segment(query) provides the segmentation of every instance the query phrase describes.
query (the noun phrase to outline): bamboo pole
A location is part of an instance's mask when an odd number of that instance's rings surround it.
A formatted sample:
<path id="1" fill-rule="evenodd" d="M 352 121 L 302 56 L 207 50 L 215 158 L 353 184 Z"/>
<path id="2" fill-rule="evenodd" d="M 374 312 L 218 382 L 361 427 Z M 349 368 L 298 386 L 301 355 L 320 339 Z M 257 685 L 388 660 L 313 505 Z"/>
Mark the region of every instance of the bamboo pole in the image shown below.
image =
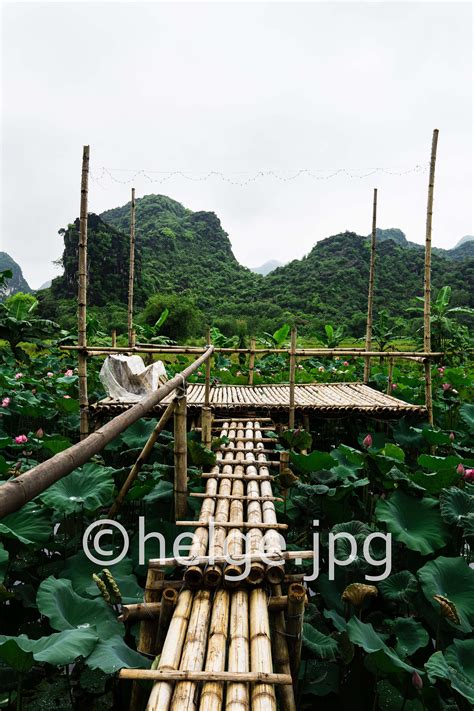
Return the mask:
<path id="1" fill-rule="evenodd" d="M 116 498 L 106 517 L 110 519 L 114 518 L 120 509 L 125 498 L 129 490 L 142 468 L 144 463 L 147 461 L 160 434 L 163 430 L 174 412 L 175 403 L 173 400 L 167 407 L 148 439 Z"/>
<path id="2" fill-rule="evenodd" d="M 165 676 L 165 680 L 156 682 L 150 695 L 146 711 L 169 711 L 173 689 L 173 680 L 169 677 L 170 672 L 176 674 L 179 667 L 193 602 L 193 593 L 187 589 L 180 593 L 178 600 L 161 653 L 158 668 L 155 672 L 151 670 L 122 670 L 120 676 L 124 678 L 160 679 L 160 674 Z M 126 672 L 142 672 L 137 676 L 129 677 Z M 143 672 L 153 672 L 147 674 Z"/>
<path id="3" fill-rule="evenodd" d="M 244 554 L 241 556 L 235 556 L 236 561 L 243 563 L 247 561 L 251 562 L 260 561 L 265 558 L 277 564 L 289 560 L 309 560 L 314 558 L 314 551 L 310 550 L 289 551 L 285 550 L 279 552 L 270 552 L 250 554 Z M 184 556 L 178 558 L 170 557 L 151 559 L 148 560 L 149 567 L 158 568 L 162 568 L 188 564 L 205 565 L 209 563 L 211 556 L 207 555 L 192 558 Z M 227 563 L 227 555 L 216 555 L 212 556 L 216 564 L 222 564 Z"/>
<path id="4" fill-rule="evenodd" d="M 295 385 L 296 363 L 297 330 L 293 325 L 291 332 L 290 358 L 289 381 L 289 428 L 294 430 L 295 424 Z"/>
<path id="5" fill-rule="evenodd" d="M 249 363 L 248 384 L 253 385 L 254 380 L 255 358 L 256 341 L 253 337 L 250 341 L 250 350 Z"/>
<path id="6" fill-rule="evenodd" d="M 201 410 L 201 420 L 202 428 L 196 428 L 197 431 L 201 430 L 201 436 L 202 442 L 206 448 L 210 448 L 212 443 L 212 411 L 210 407 L 204 406 Z"/>
<path id="7" fill-rule="evenodd" d="M 122 606 L 122 613 L 118 619 L 124 623 L 131 623 L 147 619 L 158 619 L 160 614 L 161 602 L 144 603 L 131 604 Z"/>
<path id="8" fill-rule="evenodd" d="M 111 344 L 112 348 L 116 348 L 117 340 L 117 333 L 116 329 L 113 329 L 111 335 Z"/>
<path id="9" fill-rule="evenodd" d="M 271 621 L 273 629 L 272 642 L 272 653 L 275 672 L 291 675 L 291 671 L 290 660 L 287 641 L 286 624 L 284 612 L 281 610 L 273 613 Z M 278 687 L 278 695 L 281 708 L 285 711 L 296 711 L 296 706 L 293 686 L 289 685 L 282 685 Z M 273 585 L 272 590 L 273 596 L 281 596 L 281 585 Z M 269 604 L 269 610 L 271 609 Z"/>
<path id="10" fill-rule="evenodd" d="M 216 592 L 213 602 L 205 667 L 205 671 L 209 673 L 221 672 L 225 671 L 230 605 L 230 596 L 228 591 L 221 589 Z M 203 685 L 200 697 L 199 711 L 221 711 L 224 694 L 223 683 L 207 682 Z"/>
<path id="11" fill-rule="evenodd" d="M 89 435 L 85 440 L 75 444 L 38 465 L 29 471 L 4 483 L 0 488 L 0 518 L 19 509 L 25 504 L 57 481 L 85 463 L 128 427 L 145 415 L 196 371 L 213 351 L 209 350 L 185 369 L 126 411 L 121 413 L 105 425 Z"/>
<path id="12" fill-rule="evenodd" d="M 145 618 L 140 623 L 137 650 L 146 655 L 155 653 L 155 639 L 156 635 L 155 628 L 155 621 L 151 618 Z M 155 603 L 159 601 L 160 593 L 154 586 L 156 580 L 162 579 L 163 575 L 160 571 L 148 569 L 145 586 L 144 597 L 144 603 Z M 141 708 L 145 700 L 145 689 L 135 681 L 132 686 L 132 690 L 130 702 L 130 711 L 134 711 L 134 709 Z"/>
<path id="13" fill-rule="evenodd" d="M 372 344 L 373 307 L 375 275 L 376 243 L 377 202 L 377 188 L 374 188 L 373 199 L 372 224 L 370 259 L 368 297 L 366 333 L 366 351 L 370 351 Z M 368 383 L 370 375 L 370 357 L 366 357 L 364 367 L 364 383 Z"/>
<path id="14" fill-rule="evenodd" d="M 431 351 L 431 260 L 432 238 L 432 225 L 433 205 L 435 172 L 437 151 L 438 137 L 439 132 L 437 128 L 433 132 L 431 151 L 427 209 L 425 248 L 424 289 L 424 351 L 428 353 Z M 433 415 L 432 390 L 431 365 L 429 358 L 424 367 L 425 371 L 425 393 L 426 405 L 428 416 L 428 421 L 431 426 L 434 422 Z"/>
<path id="15" fill-rule="evenodd" d="M 249 656 L 249 611 L 248 594 L 245 590 L 239 589 L 232 593 L 230 619 L 230 640 L 228 656 L 228 672 L 235 674 L 235 681 L 227 686 L 225 711 L 249 711 L 249 688 L 244 682 L 244 675 L 248 675 L 250 669 Z"/>
<path id="16" fill-rule="evenodd" d="M 187 680 L 199 683 L 209 681 L 223 683 L 237 683 L 245 687 L 248 683 L 265 683 L 278 685 L 281 684 L 286 685 L 292 683 L 291 676 L 285 674 L 269 673 L 239 672 L 216 672 L 171 670 L 122 668 L 119 673 L 119 679 L 136 679 L 157 681 L 157 683 L 162 683 Z M 153 711 L 166 711 L 165 707 L 153 706 Z M 248 711 L 248 706 L 238 708 L 243 710 Z M 147 706 L 147 711 L 151 711 L 151 707 Z M 233 707 L 233 711 L 237 711 L 237 707 Z"/>
<path id="17" fill-rule="evenodd" d="M 200 590 L 195 594 L 180 665 L 180 669 L 184 671 L 203 671 L 211 609 L 210 598 L 210 592 L 206 590 Z M 176 684 L 171 705 L 171 711 L 194 711 L 198 708 L 195 699 L 197 691 L 196 681 L 183 681 Z"/>
<path id="18" fill-rule="evenodd" d="M 392 392 L 393 377 L 394 359 L 389 357 L 388 362 L 388 366 L 387 387 L 387 394 L 391 394 Z"/>
<path id="19" fill-rule="evenodd" d="M 88 272 L 87 249 L 88 207 L 89 148 L 87 144 L 83 149 L 81 186 L 80 219 L 78 278 L 78 345 L 80 349 L 87 349 L 87 286 Z M 78 381 L 80 416 L 80 440 L 85 439 L 89 433 L 87 363 L 87 354 L 82 350 L 78 352 Z"/>
<path id="20" fill-rule="evenodd" d="M 168 630 L 171 619 L 178 600 L 178 590 L 168 587 L 163 590 L 159 614 L 158 627 L 156 633 L 155 650 L 158 655 L 161 652 Z"/>
<path id="21" fill-rule="evenodd" d="M 301 659 L 303 622 L 306 596 L 306 592 L 304 586 L 300 583 L 293 583 L 289 586 L 288 593 L 287 622 L 286 625 L 292 678 L 296 681 L 298 679 L 298 675 Z"/>
<path id="22" fill-rule="evenodd" d="M 250 669 L 254 672 L 261 672 L 272 673 L 273 669 L 269 621 L 266 592 L 261 588 L 256 588 L 250 592 L 250 656 L 251 662 Z M 276 711 L 276 703 L 274 686 L 264 683 L 256 683 L 251 689 L 252 711 Z"/>
<path id="23" fill-rule="evenodd" d="M 136 213 L 135 192 L 135 188 L 131 188 L 131 206 L 130 229 L 130 246 L 129 269 L 128 298 L 128 339 L 130 348 L 134 345 L 133 326 L 134 286 L 135 254 L 135 227 Z"/>
<path id="24" fill-rule="evenodd" d="M 241 498 L 244 492 L 244 484 L 242 480 L 234 480 L 232 490 L 233 497 L 230 501 L 229 522 L 221 525 L 230 529 L 227 536 L 227 550 L 229 557 L 233 559 L 235 555 L 243 554 L 243 541 L 241 533 L 245 526 L 243 519 L 244 505 Z M 235 576 L 240 576 L 242 572 L 241 566 L 236 564 L 228 564 L 224 569 L 225 584 L 229 587 L 235 587 L 241 583 L 226 579 Z"/>
<path id="25" fill-rule="evenodd" d="M 270 500 L 275 501 L 282 502 L 285 500 L 280 497 L 269 496 L 264 497 L 260 496 L 256 497 L 247 496 L 225 495 L 217 494 L 212 498 L 219 499 L 238 499 L 241 501 L 255 500 L 260 501 Z M 191 492 L 189 497 L 198 498 L 202 498 L 204 499 L 208 497 L 208 494 L 204 493 Z"/>
<path id="26" fill-rule="evenodd" d="M 184 388 L 179 388 L 175 400 L 176 402 L 174 410 L 174 487 L 175 519 L 181 518 L 185 515 L 187 508 L 187 491 L 188 487 L 187 476 L 187 402 Z"/>
<path id="27" fill-rule="evenodd" d="M 215 496 L 217 489 L 217 479 L 214 478 L 207 481 L 205 499 L 201 507 L 200 516 L 200 520 L 208 523 L 210 519 L 214 514 L 216 505 Z M 203 526 L 196 529 L 194 540 L 189 552 L 190 557 L 201 556 L 206 554 L 209 538 L 209 531 L 207 526 Z M 198 587 L 201 583 L 203 579 L 203 570 L 198 564 L 191 566 L 187 566 L 184 575 L 184 579 L 190 587 Z"/>

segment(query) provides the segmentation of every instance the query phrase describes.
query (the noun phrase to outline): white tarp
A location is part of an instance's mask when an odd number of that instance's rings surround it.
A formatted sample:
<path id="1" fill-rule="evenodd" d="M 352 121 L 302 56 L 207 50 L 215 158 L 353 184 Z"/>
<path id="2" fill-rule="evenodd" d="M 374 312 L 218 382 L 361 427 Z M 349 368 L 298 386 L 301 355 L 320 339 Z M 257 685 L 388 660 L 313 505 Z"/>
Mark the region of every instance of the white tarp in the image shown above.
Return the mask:
<path id="1" fill-rule="evenodd" d="M 135 402 L 156 389 L 167 380 L 166 370 L 162 362 L 158 361 L 146 367 L 141 357 L 137 355 L 129 356 L 118 354 L 108 356 L 102 366 L 99 377 L 109 397 L 116 401 Z"/>

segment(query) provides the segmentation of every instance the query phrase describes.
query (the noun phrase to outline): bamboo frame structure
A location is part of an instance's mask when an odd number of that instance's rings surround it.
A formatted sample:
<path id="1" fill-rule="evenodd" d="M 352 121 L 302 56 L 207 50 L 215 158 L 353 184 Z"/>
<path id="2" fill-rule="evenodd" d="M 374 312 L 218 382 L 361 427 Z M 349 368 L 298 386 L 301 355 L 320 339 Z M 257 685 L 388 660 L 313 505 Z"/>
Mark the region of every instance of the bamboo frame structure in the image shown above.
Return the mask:
<path id="1" fill-rule="evenodd" d="M 295 423 L 295 386 L 296 364 L 297 329 L 293 326 L 291 330 L 290 361 L 289 374 L 289 429 L 294 429 Z"/>
<path id="2" fill-rule="evenodd" d="M 83 148 L 81 183 L 80 222 L 78 253 L 78 345 L 81 350 L 78 353 L 78 378 L 80 421 L 80 440 L 85 439 L 89 433 L 87 366 L 87 354 L 85 350 L 87 346 L 87 290 L 88 270 L 87 247 L 88 211 L 88 187 L 90 150 L 87 144 Z"/>
<path id="3" fill-rule="evenodd" d="M 370 254 L 369 279 L 368 296 L 367 314 L 366 335 L 365 350 L 370 352 L 372 344 L 373 306 L 375 275 L 376 245 L 377 202 L 377 188 L 374 188 L 373 199 L 372 226 Z M 364 373 L 363 382 L 368 384 L 370 373 L 370 357 L 366 357 L 364 365 Z"/>
<path id="4" fill-rule="evenodd" d="M 187 495 L 188 489 L 187 485 L 188 481 L 187 476 L 187 410 L 185 388 L 180 386 L 175 397 L 174 418 L 174 493 L 175 515 L 176 519 L 183 517 L 187 509 Z"/>
<path id="5" fill-rule="evenodd" d="M 435 172 L 438 140 L 439 130 L 434 128 L 432 139 L 427 207 L 425 248 L 424 291 L 424 349 L 428 354 L 431 350 L 431 260 L 432 238 L 432 222 L 434 190 Z M 429 424 L 433 425 L 434 420 L 433 415 L 432 389 L 431 366 L 431 361 L 429 360 L 424 364 L 425 374 L 425 398 Z"/>
<path id="6" fill-rule="evenodd" d="M 130 227 L 130 245 L 129 268 L 128 299 L 128 339 L 129 347 L 134 346 L 135 340 L 133 332 L 133 319 L 134 297 L 134 283 L 135 261 L 135 229 L 136 213 L 135 188 L 131 188 L 131 204 Z"/>

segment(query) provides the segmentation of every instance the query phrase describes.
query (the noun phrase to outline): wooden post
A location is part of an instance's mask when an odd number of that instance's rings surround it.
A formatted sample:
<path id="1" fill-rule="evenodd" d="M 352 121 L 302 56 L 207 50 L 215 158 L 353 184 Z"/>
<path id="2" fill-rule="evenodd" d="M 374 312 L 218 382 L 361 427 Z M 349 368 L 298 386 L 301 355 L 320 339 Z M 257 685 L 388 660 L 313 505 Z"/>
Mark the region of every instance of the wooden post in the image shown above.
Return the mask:
<path id="1" fill-rule="evenodd" d="M 202 429 L 201 438 L 203 443 L 207 448 L 211 448 L 212 438 L 212 411 L 210 405 L 211 370 L 211 361 L 210 358 L 206 361 L 205 388 L 204 406 L 201 411 L 201 425 Z M 211 335 L 209 327 L 206 332 L 206 342 L 208 346 L 211 342 Z"/>
<path id="2" fill-rule="evenodd" d="M 272 635 L 272 653 L 275 672 L 291 675 L 290 663 L 287 640 L 286 624 L 284 610 L 274 612 L 271 616 L 274 635 Z M 278 689 L 279 700 L 282 708 L 286 711 L 296 711 L 296 707 L 294 693 L 294 689 L 292 685 L 280 685 Z M 272 590 L 273 596 L 282 597 L 281 585 L 273 585 Z"/>
<path id="3" fill-rule="evenodd" d="M 143 465 L 148 459 L 160 433 L 162 432 L 174 411 L 175 403 L 173 400 L 167 407 L 145 444 L 137 460 L 131 470 L 121 489 L 108 513 L 107 518 L 111 519 L 114 518 L 120 509 L 124 499 L 130 488 L 141 470 Z"/>
<path id="4" fill-rule="evenodd" d="M 135 247 L 135 215 L 136 211 L 135 196 L 135 188 L 132 188 L 131 193 L 131 208 L 130 231 L 130 247 L 129 270 L 128 299 L 128 333 L 129 347 L 134 347 L 134 337 L 132 333 L 133 327 L 133 308 L 134 286 Z"/>
<path id="5" fill-rule="evenodd" d="M 115 348 L 117 343 L 117 334 L 116 329 L 113 329 L 111 335 L 111 344 L 112 348 Z"/>
<path id="6" fill-rule="evenodd" d="M 295 384 L 296 362 L 296 356 L 297 332 L 296 327 L 293 326 L 291 330 L 290 360 L 289 381 L 289 429 L 294 429 L 295 423 Z"/>
<path id="7" fill-rule="evenodd" d="M 424 351 L 427 353 L 431 352 L 431 258 L 432 236 L 432 221 L 434 188 L 435 172 L 438 138 L 439 130 L 434 128 L 432 140 L 428 193 L 426 227 L 425 252 L 424 287 Z M 432 425 L 434 421 L 433 416 L 432 390 L 431 367 L 431 360 L 429 356 L 425 362 L 425 398 L 429 424 Z"/>
<path id="8" fill-rule="evenodd" d="M 165 588 L 162 595 L 161 602 L 158 625 L 156 636 L 155 650 L 158 655 L 161 652 L 168 629 L 178 598 L 178 590 L 171 588 Z"/>
<path id="9" fill-rule="evenodd" d="M 250 350 L 249 363 L 248 384 L 253 386 L 254 379 L 255 359 L 255 355 L 256 341 L 254 337 L 250 341 Z"/>
<path id="10" fill-rule="evenodd" d="M 185 391 L 185 387 L 179 388 L 175 398 L 174 421 L 174 491 L 175 513 L 175 520 L 179 520 L 186 514 L 187 508 L 187 403 Z"/>
<path id="11" fill-rule="evenodd" d="M 377 202 L 377 190 L 375 187 L 373 198 L 372 226 L 369 277 L 368 298 L 366 335 L 366 351 L 370 351 L 372 342 L 373 308 L 374 285 L 375 279 L 376 236 Z M 370 374 L 370 357 L 366 357 L 364 365 L 364 383 L 368 382 Z"/>
<path id="12" fill-rule="evenodd" d="M 83 146 L 80 210 L 80 225 L 78 267 L 78 345 L 80 349 L 78 353 L 78 375 L 80 418 L 80 440 L 85 439 L 89 433 L 88 400 L 87 367 L 87 280 L 88 276 L 87 249 L 88 203 L 89 152 L 89 146 Z"/>
<path id="13" fill-rule="evenodd" d="M 393 375 L 394 359 L 389 357 L 388 362 L 388 369 L 387 390 L 387 394 L 392 394 Z"/>
<path id="14" fill-rule="evenodd" d="M 306 593 L 304 586 L 299 583 L 293 583 L 289 586 L 288 593 L 287 622 L 287 630 L 289 653 L 292 676 L 295 681 L 298 679 L 299 666 L 301 661 L 302 639 L 303 622 Z"/>

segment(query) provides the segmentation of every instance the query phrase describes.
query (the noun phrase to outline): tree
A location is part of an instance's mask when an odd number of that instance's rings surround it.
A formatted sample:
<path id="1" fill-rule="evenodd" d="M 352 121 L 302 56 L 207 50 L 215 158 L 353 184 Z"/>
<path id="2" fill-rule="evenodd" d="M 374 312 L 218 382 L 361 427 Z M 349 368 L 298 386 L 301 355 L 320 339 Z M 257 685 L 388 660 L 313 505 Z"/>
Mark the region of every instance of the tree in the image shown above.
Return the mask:
<path id="1" fill-rule="evenodd" d="M 0 303 L 0 338 L 7 341 L 16 360 L 21 362 L 30 359 L 25 350 L 19 344 L 27 342 L 39 346 L 44 346 L 42 339 L 50 337 L 59 329 L 59 325 L 52 321 L 35 317 L 33 312 L 37 309 L 38 301 L 33 295 L 18 292 L 7 299 L 4 303 Z"/>
<path id="2" fill-rule="evenodd" d="M 149 298 L 143 311 L 137 320 L 140 322 L 151 325 L 155 325 L 165 311 L 168 310 L 168 315 L 161 329 L 162 333 L 175 341 L 184 340 L 190 336 L 204 333 L 204 316 L 201 311 L 197 308 L 194 301 L 190 297 L 170 294 L 156 294 Z"/>

